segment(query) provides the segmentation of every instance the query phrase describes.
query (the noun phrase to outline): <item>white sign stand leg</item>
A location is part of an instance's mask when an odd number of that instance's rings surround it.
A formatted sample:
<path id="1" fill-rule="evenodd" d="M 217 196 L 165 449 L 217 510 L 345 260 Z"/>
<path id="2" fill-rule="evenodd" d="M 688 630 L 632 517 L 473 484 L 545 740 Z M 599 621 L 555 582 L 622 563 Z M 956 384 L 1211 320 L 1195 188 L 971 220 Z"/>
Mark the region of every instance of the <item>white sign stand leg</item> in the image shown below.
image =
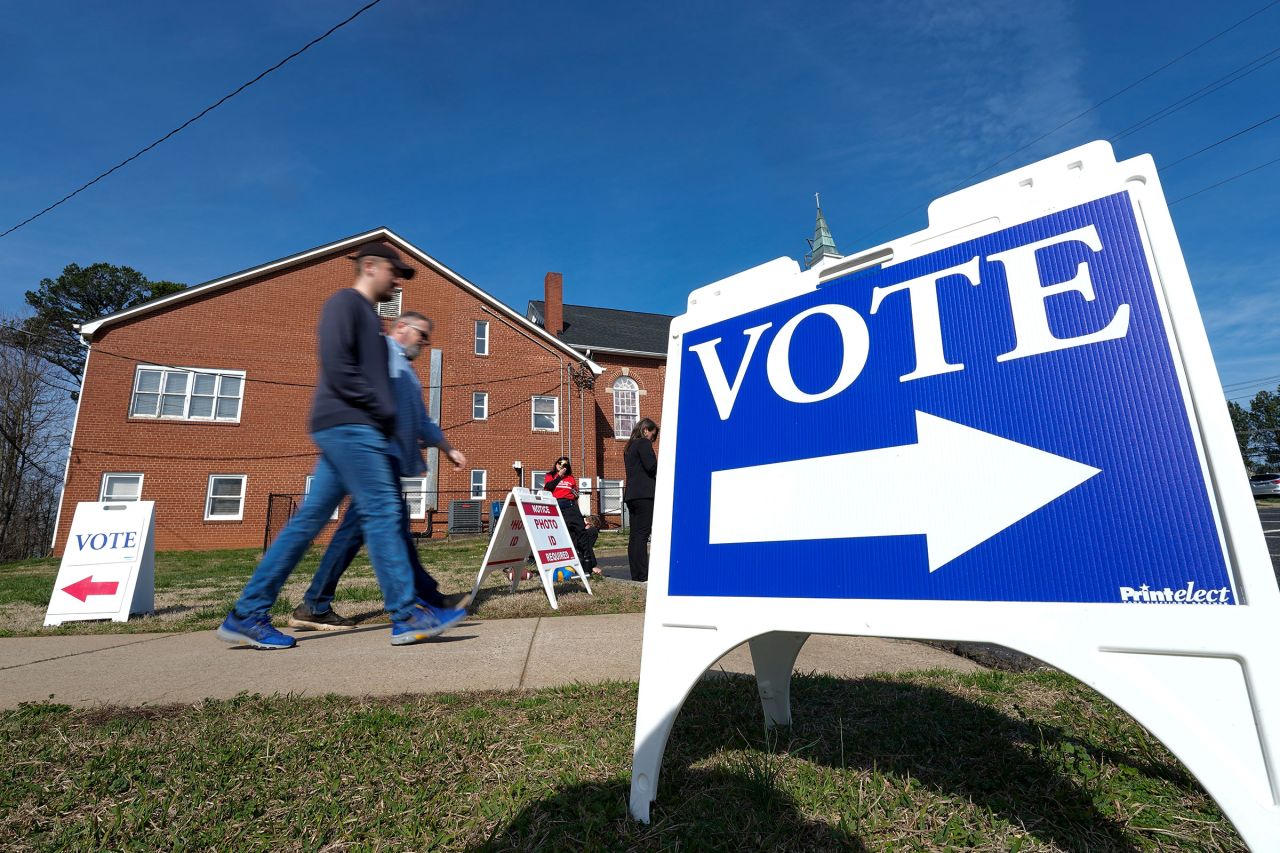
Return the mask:
<path id="1" fill-rule="evenodd" d="M 772 632 L 750 639 L 749 646 L 756 675 L 758 689 L 766 722 L 770 726 L 791 724 L 790 693 L 790 682 L 796 658 L 810 634 L 806 633 Z"/>
<path id="2" fill-rule="evenodd" d="M 1242 836 L 1257 849 L 1276 849 L 1272 842 L 1280 842 L 1280 756 L 1275 723 L 1280 717 L 1280 674 L 1270 661 L 1240 656 L 1237 652 L 1276 634 L 1264 616 L 1241 608 L 1203 613 L 1206 631 L 1193 639 L 1186 636 L 1185 616 L 1176 609 L 1127 609 L 1128 624 L 1082 636 L 1081 624 L 1098 625 L 1088 611 L 1109 606 L 1075 606 L 1058 618 L 1041 621 L 1039 642 L 988 629 L 975 637 L 954 623 L 949 631 L 927 632 L 929 638 L 998 643 L 1028 654 L 1080 679 L 1137 719 L 1179 759 L 1217 801 Z M 656 791 L 665 744 L 681 706 L 702 674 L 726 652 L 749 639 L 765 720 L 770 726 L 791 724 L 790 682 L 795 660 L 809 634 L 799 631 L 773 631 L 750 638 L 732 626 L 657 624 L 646 623 L 630 807 L 633 816 L 647 823 Z M 922 610 L 937 609 L 940 622 L 944 607 L 918 601 L 908 612 L 867 624 L 875 633 L 827 631 L 840 634 L 910 638 L 921 636 Z M 998 623 L 1001 605 L 984 605 L 990 612 L 977 625 Z M 746 604 L 743 622 L 768 618 L 762 610 Z"/>

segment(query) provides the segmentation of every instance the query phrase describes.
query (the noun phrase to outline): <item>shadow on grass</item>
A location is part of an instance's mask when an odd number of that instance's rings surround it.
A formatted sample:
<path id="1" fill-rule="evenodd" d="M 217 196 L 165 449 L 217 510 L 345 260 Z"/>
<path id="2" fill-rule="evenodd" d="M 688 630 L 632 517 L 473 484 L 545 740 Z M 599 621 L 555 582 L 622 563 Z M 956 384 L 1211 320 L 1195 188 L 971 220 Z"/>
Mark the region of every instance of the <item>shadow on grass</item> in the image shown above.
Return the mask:
<path id="1" fill-rule="evenodd" d="M 1068 851 L 1136 851 L 1135 837 L 1095 806 L 1095 800 L 1124 799 L 1159 778 L 1191 789 L 1195 784 L 1177 764 L 1146 763 L 1024 716 L 1015 716 L 928 685 L 877 679 L 850 680 L 796 675 L 792 689 L 794 726 L 766 734 L 753 677 L 728 677 L 701 681 L 687 700 L 668 743 L 651 828 L 626 818 L 629 780 L 606 788 L 610 809 L 583 809 L 583 801 L 602 802 L 599 788 L 573 787 L 527 806 L 482 849 L 570 848 L 565 839 L 595 839 L 612 848 L 760 849 L 892 849 L 892 838 L 910 837 L 928 849 L 960 849 L 994 843 L 1020 828 L 1041 843 Z M 1090 767 L 1123 764 L 1149 779 L 1121 782 L 1111 791 Z M 814 767 L 800 774 L 795 768 L 807 762 Z"/>
<path id="2" fill-rule="evenodd" d="M 156 617 L 183 614 L 193 614 L 210 608 L 207 604 L 192 604 L 190 605 L 171 605 L 154 609 L 149 615 Z"/>
<path id="3" fill-rule="evenodd" d="M 805 816 L 792 798 L 766 781 L 743 774 L 721 770 L 690 770 L 684 774 L 687 789 L 677 809 L 655 813 L 649 826 L 633 820 L 626 814 L 630 783 L 624 781 L 570 786 L 523 809 L 508 823 L 499 827 L 486 843 L 469 848 L 474 851 L 538 850 L 545 851 L 694 849 L 699 850 L 836 850 L 860 853 L 869 849 L 848 831 Z"/>

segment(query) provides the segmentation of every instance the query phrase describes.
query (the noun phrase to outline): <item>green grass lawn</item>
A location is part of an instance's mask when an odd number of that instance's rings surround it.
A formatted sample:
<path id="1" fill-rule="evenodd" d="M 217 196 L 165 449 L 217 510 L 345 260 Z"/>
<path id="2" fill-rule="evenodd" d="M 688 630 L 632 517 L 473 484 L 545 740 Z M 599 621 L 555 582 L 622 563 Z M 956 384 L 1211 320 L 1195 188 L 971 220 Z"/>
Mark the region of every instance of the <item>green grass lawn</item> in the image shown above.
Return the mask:
<path id="1" fill-rule="evenodd" d="M 127 623 L 97 622 L 71 622 L 57 628 L 41 628 L 60 562 L 53 558 L 0 565 L 0 637 L 39 634 L 128 633 L 214 629 L 239 595 L 261 555 L 259 548 L 227 551 L 169 552 L 156 554 L 156 612 L 149 616 L 131 618 Z M 487 577 L 473 609 L 477 616 L 485 618 L 638 612 L 644 608 L 644 588 L 606 580 L 592 584 L 594 595 L 589 597 L 578 582 L 557 585 L 559 611 L 552 611 L 538 581 L 524 582 L 515 594 L 508 593 L 509 585 L 499 572 Z M 425 542 L 419 549 L 424 563 L 447 594 L 471 589 L 488 541 L 479 539 Z M 339 585 L 334 609 L 363 623 L 386 621 L 381 606 L 382 597 L 366 554 L 362 551 Z M 300 602 L 320 558 L 321 549 L 315 548 L 306 556 L 287 584 L 273 612 L 284 617 Z M 598 553 L 605 555 L 625 548 L 625 540 L 613 533 L 602 535 Z"/>
<path id="2" fill-rule="evenodd" d="M 793 684 L 795 724 L 772 734 L 763 729 L 754 679 L 731 677 L 703 680 L 687 701 L 670 740 L 651 826 L 626 818 L 636 685 L 617 683 L 508 694 L 438 695 L 384 699 L 249 697 L 184 707 L 78 710 L 43 703 L 0 714 L 0 835 L 5 849 L 562 850 L 982 850 L 987 851 L 1244 850 L 1244 845 L 1210 799 L 1159 743 L 1099 695 L 1060 673 L 932 673 L 854 680 L 798 675 Z"/>

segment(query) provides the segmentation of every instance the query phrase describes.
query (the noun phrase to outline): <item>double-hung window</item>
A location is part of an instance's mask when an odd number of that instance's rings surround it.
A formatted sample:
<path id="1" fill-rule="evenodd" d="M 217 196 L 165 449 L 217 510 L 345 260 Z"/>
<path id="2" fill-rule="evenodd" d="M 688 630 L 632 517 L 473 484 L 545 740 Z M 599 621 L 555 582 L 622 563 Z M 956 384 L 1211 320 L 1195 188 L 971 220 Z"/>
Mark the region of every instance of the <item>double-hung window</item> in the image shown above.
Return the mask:
<path id="1" fill-rule="evenodd" d="M 215 474 L 209 476 L 204 520 L 209 521 L 229 520 L 238 521 L 243 519 L 243 513 L 247 475 Z"/>
<path id="2" fill-rule="evenodd" d="M 143 473 L 104 473 L 102 480 L 99 502 L 128 502 L 140 500 L 143 478 Z"/>
<path id="3" fill-rule="evenodd" d="M 532 430 L 537 431 L 546 431 L 553 432 L 558 431 L 558 397 L 550 396 L 533 396 L 532 401 Z"/>
<path id="4" fill-rule="evenodd" d="M 470 473 L 470 497 L 473 499 L 483 499 L 486 497 L 487 473 L 486 469 L 473 469 Z"/>
<path id="5" fill-rule="evenodd" d="M 472 397 L 472 406 L 473 410 L 472 417 L 473 420 L 487 420 L 488 416 L 488 392 L 473 392 Z"/>
<path id="6" fill-rule="evenodd" d="M 130 417 L 236 422 L 240 419 L 245 378 L 244 371 L 191 369 L 139 366 L 136 371 L 134 387 L 130 405 Z"/>
<path id="7" fill-rule="evenodd" d="M 409 517 L 416 520 L 425 519 L 426 515 L 426 496 L 427 482 L 425 477 L 416 477 L 412 478 L 401 478 L 401 484 L 402 494 L 408 505 Z"/>
<path id="8" fill-rule="evenodd" d="M 474 354 L 480 356 L 485 356 L 489 355 L 489 325 L 488 321 L 479 320 L 475 321 L 474 344 Z"/>

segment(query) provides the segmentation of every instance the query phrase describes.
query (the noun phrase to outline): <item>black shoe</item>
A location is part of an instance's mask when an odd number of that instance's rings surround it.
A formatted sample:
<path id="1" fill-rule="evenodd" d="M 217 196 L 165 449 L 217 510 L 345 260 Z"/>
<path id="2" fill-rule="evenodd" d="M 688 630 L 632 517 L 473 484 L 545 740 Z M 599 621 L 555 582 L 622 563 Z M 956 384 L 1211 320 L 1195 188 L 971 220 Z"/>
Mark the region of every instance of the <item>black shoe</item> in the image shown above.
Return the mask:
<path id="1" fill-rule="evenodd" d="M 288 625 L 294 628 L 304 630 L 336 631 L 355 627 L 356 623 L 352 620 L 341 616 L 332 610 L 319 614 L 314 614 L 304 605 L 299 605 L 288 620 Z"/>
<path id="2" fill-rule="evenodd" d="M 458 593 L 442 596 L 443 605 L 441 605 L 443 609 L 468 609 L 472 601 L 472 596 L 470 591 Z"/>

